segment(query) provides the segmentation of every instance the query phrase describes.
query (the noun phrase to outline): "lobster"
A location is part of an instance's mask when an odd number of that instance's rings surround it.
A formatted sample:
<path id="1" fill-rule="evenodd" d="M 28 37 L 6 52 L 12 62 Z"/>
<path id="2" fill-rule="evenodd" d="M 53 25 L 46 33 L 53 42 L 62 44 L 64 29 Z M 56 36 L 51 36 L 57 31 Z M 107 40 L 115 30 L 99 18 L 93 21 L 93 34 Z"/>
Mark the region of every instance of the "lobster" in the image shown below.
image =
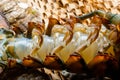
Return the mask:
<path id="1" fill-rule="evenodd" d="M 119 67 L 118 62 L 114 56 L 114 52 L 113 54 L 107 52 L 109 49 L 109 44 L 110 40 L 109 40 L 103 35 L 104 31 L 102 31 L 101 23 L 94 24 L 92 28 L 78 23 L 74 27 L 67 23 L 68 24 L 63 24 L 61 25 L 57 20 L 53 18 L 49 18 L 49 26 L 46 31 L 43 24 L 38 24 L 34 22 L 29 22 L 28 25 L 28 31 L 20 37 L 18 36 L 13 35 L 16 31 L 17 34 L 17 29 L 14 29 L 14 32 L 7 30 L 3 28 L 0 29 L 2 35 L 7 35 L 5 32 L 12 34 L 12 36 L 8 37 L 1 38 L 1 47 L 0 45 L 1 51 L 0 64 L 3 69 L 7 67 L 9 68 L 13 68 L 19 64 L 20 64 L 26 67 L 39 68 L 43 68 L 45 67 L 50 69 L 59 70 L 66 70 L 70 72 L 77 73 L 83 73 L 87 72 L 88 73 L 92 73 L 98 76 L 102 76 L 106 74 L 104 73 L 114 72 L 118 71 Z M 76 19 L 80 18 L 81 19 L 88 17 L 92 17 L 87 15 L 86 15 L 75 18 Z M 92 13 L 89 15 L 93 14 L 100 13 L 99 17 L 101 15 L 101 11 L 96 11 Z M 98 42 L 102 40 L 105 40 L 101 42 Z M 99 46 L 101 47 L 99 49 L 98 45 Z M 106 13 L 104 12 L 102 12 L 102 13 Z M 95 70 L 93 69 L 96 68 Z"/>
<path id="2" fill-rule="evenodd" d="M 102 24 L 105 25 L 106 28 L 110 30 L 111 30 L 111 32 L 109 36 L 108 37 L 111 42 L 112 44 L 113 42 L 112 46 L 113 45 L 116 52 L 116 56 L 118 60 L 119 58 L 119 54 L 120 50 L 119 52 L 118 47 L 120 45 L 119 40 L 120 42 L 120 17 L 119 19 L 120 14 L 114 14 L 110 12 L 106 12 L 102 10 L 96 10 L 92 12 L 81 16 L 76 17 L 81 20 L 82 20 L 92 17 L 96 15 L 100 17 L 102 21 Z"/>

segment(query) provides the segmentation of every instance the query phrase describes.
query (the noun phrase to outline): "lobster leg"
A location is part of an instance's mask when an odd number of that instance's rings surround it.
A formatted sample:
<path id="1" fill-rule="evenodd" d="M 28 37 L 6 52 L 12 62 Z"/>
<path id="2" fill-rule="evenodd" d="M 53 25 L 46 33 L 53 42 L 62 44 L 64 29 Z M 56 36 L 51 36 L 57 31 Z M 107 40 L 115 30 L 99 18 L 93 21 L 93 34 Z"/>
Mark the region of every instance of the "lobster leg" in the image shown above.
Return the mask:
<path id="1" fill-rule="evenodd" d="M 119 16 L 120 16 L 119 14 L 113 14 L 109 12 L 107 12 L 100 10 L 96 10 L 92 12 L 81 16 L 76 17 L 79 18 L 81 20 L 83 20 L 94 16 L 97 15 L 104 19 L 108 20 L 109 22 L 113 24 L 118 25 L 120 24 L 120 20 Z"/>

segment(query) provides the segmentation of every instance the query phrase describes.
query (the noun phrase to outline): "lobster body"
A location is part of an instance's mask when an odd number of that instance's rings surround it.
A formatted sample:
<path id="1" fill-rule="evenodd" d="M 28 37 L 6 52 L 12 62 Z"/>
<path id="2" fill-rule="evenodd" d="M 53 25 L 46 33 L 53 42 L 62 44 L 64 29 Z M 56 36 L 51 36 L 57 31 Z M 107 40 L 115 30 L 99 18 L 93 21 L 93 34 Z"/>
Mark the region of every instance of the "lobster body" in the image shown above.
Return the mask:
<path id="1" fill-rule="evenodd" d="M 7 52 L 7 54 L 6 56 L 6 53 L 4 53 L 6 57 L 7 56 L 6 61 L 8 61 L 6 65 L 11 68 L 12 67 L 16 66 L 18 63 L 23 65 L 27 67 L 40 68 L 46 67 L 47 68 L 57 70 L 66 70 L 74 73 L 78 73 L 89 72 L 89 68 L 91 71 L 91 67 L 92 69 L 93 65 L 100 64 L 100 63 L 109 61 L 110 57 L 111 58 L 113 59 L 114 62 L 114 57 L 112 58 L 112 56 L 107 55 L 108 58 L 107 58 L 103 56 L 107 56 L 103 54 L 104 55 L 99 55 L 95 56 L 95 61 L 93 58 L 93 62 L 92 60 L 88 65 L 84 60 L 85 59 L 81 56 L 82 55 L 76 52 L 74 52 L 73 51 L 76 51 L 74 50 L 72 51 L 73 53 L 69 54 L 67 59 L 63 60 L 64 59 L 61 55 L 60 57 L 61 54 L 59 54 L 58 57 L 56 53 L 60 52 L 59 51 L 59 48 L 56 49 L 52 51 L 52 53 L 51 53 L 52 46 L 50 46 L 50 45 L 54 45 L 55 48 L 60 45 L 56 45 L 56 47 L 54 42 L 53 44 L 50 40 L 52 39 L 50 38 L 42 37 L 43 39 L 43 44 L 42 42 L 40 47 L 38 43 L 38 41 L 39 43 L 38 38 L 34 37 L 33 39 L 23 38 L 8 38 L 8 41 L 5 42 L 8 43 L 2 46 L 5 46 L 5 51 L 3 52 Z M 44 40 L 45 40 L 47 44 L 50 41 L 49 46 L 51 49 L 48 49 L 46 48 Z M 44 51 L 41 51 L 41 49 L 48 50 L 50 53 L 49 55 L 47 51 L 47 55 Z M 97 61 L 96 58 L 97 57 L 98 57 L 99 56 L 100 56 L 104 58 L 100 58 L 99 57 Z M 2 55 L 1 60 L 6 58 L 3 56 Z M 67 44 L 70 46 L 73 44 Z M 98 61 L 100 59 L 101 59 L 102 60 Z M 107 66 L 106 63 L 105 66 Z M 118 67 L 116 66 L 115 66 L 116 68 Z M 43 49 L 42 47 L 43 45 Z M 56 51 L 57 49 L 58 51 Z M 59 41 L 59 38 L 58 39 Z"/>
<path id="2" fill-rule="evenodd" d="M 105 43 L 110 41 L 104 36 L 103 35 L 101 25 L 93 25 L 92 29 L 89 29 L 92 27 L 85 27 L 85 26 L 81 24 L 82 25 L 72 27 L 67 25 L 67 26 L 62 24 L 62 26 L 59 25 L 57 28 L 55 25 L 57 23 L 55 18 L 53 21 L 49 26 L 53 25 L 52 26 L 49 30 L 44 31 L 44 27 L 42 25 L 32 22 L 28 23 L 28 29 L 27 34 L 19 38 L 14 35 L 8 37 L 6 36 L 1 38 L 1 41 L 3 41 L 3 44 L 1 45 L 2 49 L 0 59 L 0 66 L 4 67 L 13 68 L 18 64 L 22 65 L 26 67 L 39 68 L 43 68 L 45 67 L 50 69 L 59 70 L 66 70 L 70 72 L 77 73 L 85 73 L 83 72 L 89 73 L 91 72 L 96 75 L 104 76 L 106 71 L 108 74 L 110 71 L 106 69 L 115 69 L 111 72 L 116 72 L 119 68 L 118 62 L 113 55 L 109 53 L 105 54 L 108 50 L 104 48 L 109 48 L 109 43 Z M 106 13 L 98 10 L 90 14 L 79 17 L 81 19 L 88 18 L 89 16 L 97 14 L 105 18 L 106 17 L 104 17 Z M 0 30 L 3 35 L 12 34 L 12 32 L 5 29 Z M 100 71 L 100 75 L 96 73 Z M 94 70 L 95 66 L 97 68 Z M 7 31 L 7 33 L 3 32 Z M 24 36 L 28 35 L 27 36 L 27 37 Z M 101 54 L 98 53 L 101 52 Z M 101 28 L 96 28 L 99 27 Z"/>

